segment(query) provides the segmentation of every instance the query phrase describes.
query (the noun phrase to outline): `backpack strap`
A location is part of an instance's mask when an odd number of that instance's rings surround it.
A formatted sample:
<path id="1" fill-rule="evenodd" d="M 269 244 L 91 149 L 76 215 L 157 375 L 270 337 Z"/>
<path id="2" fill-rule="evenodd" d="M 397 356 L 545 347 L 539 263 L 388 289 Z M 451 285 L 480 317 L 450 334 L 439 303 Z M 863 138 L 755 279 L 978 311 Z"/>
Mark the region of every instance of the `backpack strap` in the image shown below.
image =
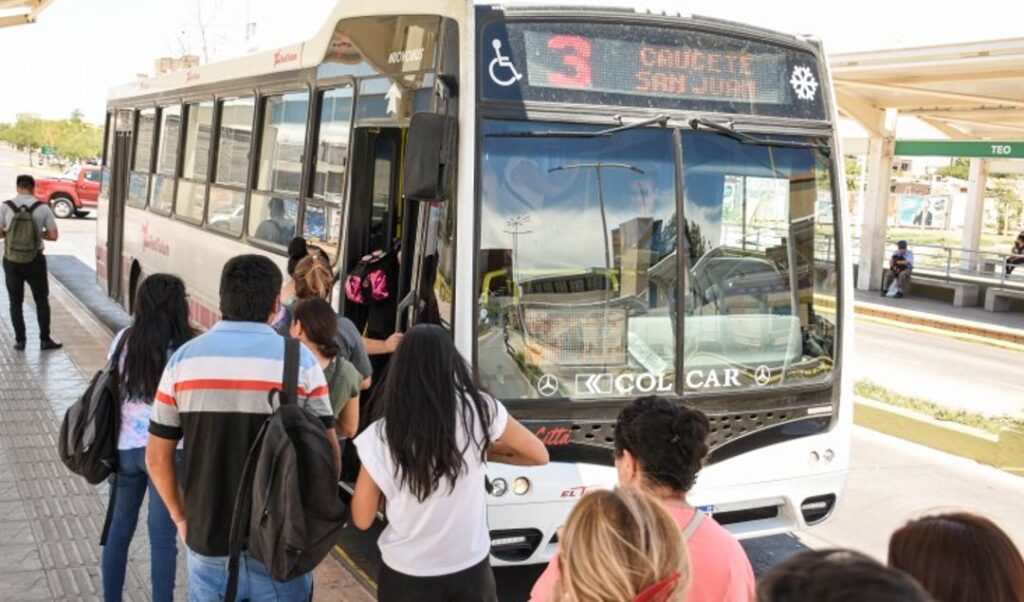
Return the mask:
<path id="1" fill-rule="evenodd" d="M 28 207 L 27 211 L 28 209 L 29 214 L 31 214 L 39 207 L 43 205 L 44 205 L 44 203 L 40 201 L 36 201 L 36 202 L 29 206 Z"/>
<path id="2" fill-rule="evenodd" d="M 296 338 L 285 337 L 285 348 L 284 363 L 282 379 L 282 394 L 281 403 L 298 403 L 297 391 L 298 385 L 300 342 Z"/>
<path id="3" fill-rule="evenodd" d="M 237 591 L 239 575 L 240 556 L 247 543 L 252 503 L 252 492 L 255 473 L 263 442 L 271 417 L 268 417 L 261 427 L 249 451 L 236 495 L 229 533 L 229 546 L 228 579 L 225 587 L 224 602 L 234 602 Z"/>
<path id="4" fill-rule="evenodd" d="M 684 541 L 689 541 L 698 529 L 707 516 L 702 510 L 695 510 L 695 513 L 683 530 L 682 534 Z"/>
<path id="5" fill-rule="evenodd" d="M 19 210 L 19 206 L 14 203 L 13 200 L 6 200 L 8 201 L 4 201 L 4 205 L 8 206 L 13 212 L 17 213 Z"/>

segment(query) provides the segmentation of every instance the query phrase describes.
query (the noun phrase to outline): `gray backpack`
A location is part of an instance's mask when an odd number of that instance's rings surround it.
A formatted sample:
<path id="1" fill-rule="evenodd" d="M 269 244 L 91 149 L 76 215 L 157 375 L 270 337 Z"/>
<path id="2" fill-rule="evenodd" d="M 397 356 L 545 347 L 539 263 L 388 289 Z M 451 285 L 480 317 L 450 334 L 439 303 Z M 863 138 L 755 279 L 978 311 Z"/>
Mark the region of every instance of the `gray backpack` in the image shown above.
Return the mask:
<path id="1" fill-rule="evenodd" d="M 31 262 L 38 256 L 41 233 L 31 214 L 44 203 L 38 201 L 27 207 L 15 204 L 11 199 L 3 203 L 8 206 L 13 214 L 6 228 L 4 257 L 10 262 L 22 264 Z"/>
<path id="2" fill-rule="evenodd" d="M 275 393 L 279 401 L 276 411 L 265 421 L 249 452 L 237 494 L 229 537 L 229 576 L 224 600 L 232 602 L 236 595 L 241 551 L 246 548 L 253 557 L 262 562 L 273 580 L 284 582 L 313 570 L 333 548 L 346 519 L 346 508 L 339 496 L 338 478 L 331 444 L 323 424 L 317 417 L 297 403 L 297 380 L 299 368 L 299 340 L 285 337 L 285 355 L 282 391 L 273 389 L 267 398 L 272 408 Z"/>

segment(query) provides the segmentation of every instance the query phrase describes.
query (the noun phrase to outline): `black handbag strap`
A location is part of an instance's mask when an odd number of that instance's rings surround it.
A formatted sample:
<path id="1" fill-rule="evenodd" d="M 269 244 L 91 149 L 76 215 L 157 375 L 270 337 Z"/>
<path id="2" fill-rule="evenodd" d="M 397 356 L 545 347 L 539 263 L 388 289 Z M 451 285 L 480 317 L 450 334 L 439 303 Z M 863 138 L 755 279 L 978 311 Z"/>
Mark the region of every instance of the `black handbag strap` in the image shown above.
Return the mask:
<path id="1" fill-rule="evenodd" d="M 118 479 L 118 474 L 116 470 L 112 474 L 112 479 L 110 492 L 108 500 L 108 506 L 103 526 L 101 531 L 100 546 L 105 546 L 107 542 L 109 533 L 112 523 L 119 486 Z"/>
<path id="2" fill-rule="evenodd" d="M 112 478 L 107 510 L 103 526 L 101 530 L 100 546 L 106 545 L 113 518 L 119 486 L 118 479 L 119 465 L 112 466 Z M 120 377 L 120 361 L 125 349 L 130 329 L 125 330 L 115 347 L 114 351 L 108 361 L 107 368 Z M 120 432 L 120 414 L 118 414 L 118 420 L 115 426 L 115 435 Z M 117 399 L 123 402 L 121 388 L 118 385 Z M 120 378 L 116 378 L 114 382 L 120 383 Z"/>
<path id="3" fill-rule="evenodd" d="M 287 337 L 285 339 L 285 348 L 284 365 L 282 379 L 282 392 L 284 395 L 280 403 L 298 403 L 297 391 L 298 385 L 300 343 L 298 339 Z"/>

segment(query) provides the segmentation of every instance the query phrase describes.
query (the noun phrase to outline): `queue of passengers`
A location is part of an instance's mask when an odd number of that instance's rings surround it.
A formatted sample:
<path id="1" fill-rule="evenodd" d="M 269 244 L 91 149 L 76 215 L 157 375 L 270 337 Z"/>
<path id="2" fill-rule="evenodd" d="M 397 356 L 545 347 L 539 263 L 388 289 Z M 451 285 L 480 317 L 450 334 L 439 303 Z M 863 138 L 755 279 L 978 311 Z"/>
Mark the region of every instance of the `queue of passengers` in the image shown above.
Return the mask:
<path id="1" fill-rule="evenodd" d="M 335 280 L 325 256 L 295 244 L 290 283 L 283 286 L 280 270 L 268 257 L 243 254 L 223 267 L 220 286 L 221 321 L 201 335 L 190 326 L 185 285 L 166 273 L 149 276 L 139 286 L 132 325 L 116 335 L 109 354 L 117 361 L 124 396 L 118 445 L 120 461 L 111 529 L 101 560 L 105 600 L 121 599 L 129 546 L 147 489 L 153 600 L 173 600 L 178 537 L 187 545 L 189 599 L 195 601 L 222 600 L 228 577 L 229 527 L 244 463 L 261 425 L 273 410 L 267 402 L 268 378 L 282 373 L 286 333 L 302 341 L 298 380 L 299 402 L 320 420 L 333 446 L 340 436 L 351 438 L 361 462 L 351 503 L 352 522 L 361 530 L 371 527 L 384 501 L 388 521 L 378 541 L 383 561 L 376 592 L 382 601 L 494 601 L 498 597 L 490 564 L 485 485 L 487 461 L 538 466 L 549 462 L 546 447 L 480 386 L 445 328 L 428 324 L 415 325 L 402 336 L 364 341 L 354 324 L 336 314 L 326 300 Z M 851 550 L 829 550 L 800 553 L 779 565 L 756 584 L 749 560 L 737 540 L 711 517 L 690 505 L 687 499 L 708 453 L 709 420 L 701 413 L 653 396 L 636 400 L 620 412 L 614 431 L 614 459 L 620 486 L 586 494 L 574 508 L 560 536 L 560 549 L 531 591 L 537 602 L 770 602 L 853 601 L 1024 602 L 1024 560 L 1007 536 L 989 520 L 968 514 L 936 515 L 912 521 L 892 535 L 888 567 Z M 312 573 L 276 582 L 260 561 L 243 551 L 237 599 L 303 601 L 311 597 Z M 366 347 L 393 355 L 362 418 L 357 399 L 373 377 Z"/>

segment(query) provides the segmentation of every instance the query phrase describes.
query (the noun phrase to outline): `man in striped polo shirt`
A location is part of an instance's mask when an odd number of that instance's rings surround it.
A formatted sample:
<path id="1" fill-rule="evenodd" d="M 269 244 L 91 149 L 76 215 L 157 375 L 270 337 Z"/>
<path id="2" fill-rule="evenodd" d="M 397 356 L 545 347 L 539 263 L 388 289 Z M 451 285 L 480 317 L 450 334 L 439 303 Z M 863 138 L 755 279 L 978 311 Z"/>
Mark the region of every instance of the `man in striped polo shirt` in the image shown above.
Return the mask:
<path id="1" fill-rule="evenodd" d="M 224 593 L 228 574 L 229 533 L 233 509 L 246 458 L 263 422 L 273 410 L 268 401 L 269 390 L 282 387 L 284 340 L 268 325 L 276 315 L 282 278 L 279 268 L 269 259 L 258 255 L 241 255 L 230 260 L 223 268 L 220 285 L 220 308 L 223 319 L 208 332 L 183 345 L 171 357 L 162 376 L 152 412 L 146 460 L 151 477 L 188 549 L 188 576 L 190 597 L 192 601 L 221 599 Z M 307 601 L 312 587 L 311 573 L 284 583 L 273 582 L 262 563 L 242 552 L 237 599 Z M 322 419 L 340 466 L 333 416 L 324 374 L 308 349 L 300 345 L 298 401 Z M 175 443 L 184 437 L 184 490 L 180 494 L 174 461 Z"/>

